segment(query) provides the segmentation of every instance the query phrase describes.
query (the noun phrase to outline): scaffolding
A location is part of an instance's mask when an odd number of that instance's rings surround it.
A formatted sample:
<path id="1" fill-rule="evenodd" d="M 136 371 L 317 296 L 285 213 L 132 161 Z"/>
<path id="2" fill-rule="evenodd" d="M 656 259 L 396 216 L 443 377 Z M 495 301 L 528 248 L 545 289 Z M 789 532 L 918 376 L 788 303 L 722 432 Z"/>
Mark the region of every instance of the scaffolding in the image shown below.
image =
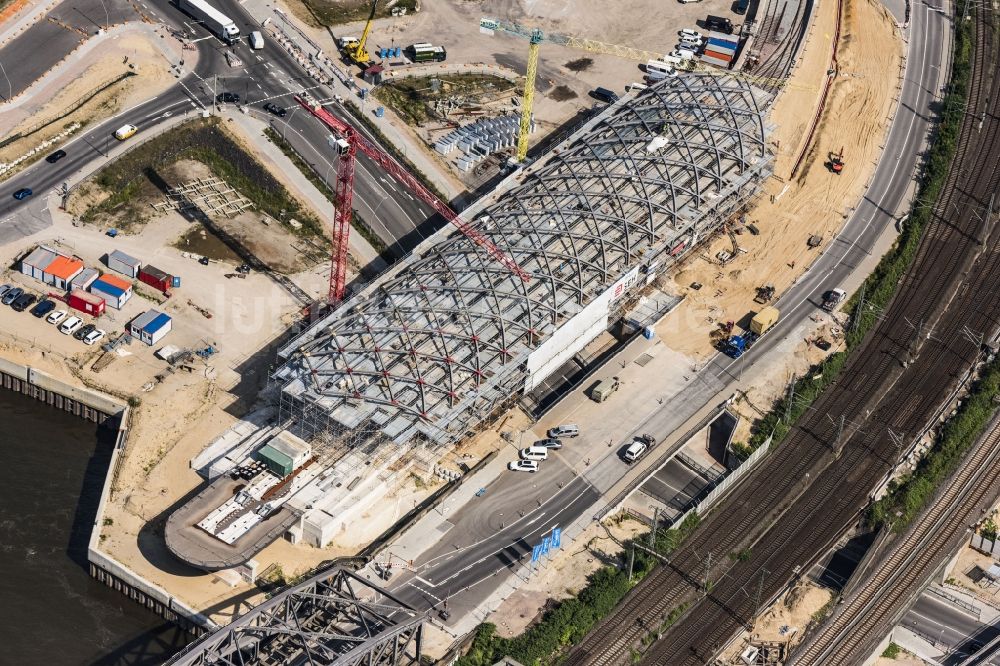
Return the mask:
<path id="1" fill-rule="evenodd" d="M 591 304 L 607 302 L 609 311 L 623 306 L 659 271 L 664 270 L 713 232 L 756 195 L 772 170 L 764 116 L 770 96 L 742 78 L 693 73 L 666 80 L 608 108 L 530 169 L 520 173 L 463 214 L 470 224 L 533 277 L 529 283 L 521 280 L 466 237 L 445 227 L 389 272 L 281 349 L 284 364 L 275 372 L 285 413 L 301 412 L 305 434 L 350 429 L 352 440 L 453 443 L 518 396 L 539 371 L 529 369 L 528 359 L 562 327 L 580 327 L 581 315 Z"/>

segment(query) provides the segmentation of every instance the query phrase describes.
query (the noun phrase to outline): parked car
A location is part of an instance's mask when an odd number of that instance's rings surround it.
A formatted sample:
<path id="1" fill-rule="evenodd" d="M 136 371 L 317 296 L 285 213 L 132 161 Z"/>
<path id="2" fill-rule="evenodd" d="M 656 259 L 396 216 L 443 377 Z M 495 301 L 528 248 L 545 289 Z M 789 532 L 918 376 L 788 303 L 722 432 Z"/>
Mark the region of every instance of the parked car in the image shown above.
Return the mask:
<path id="1" fill-rule="evenodd" d="M 539 447 L 554 450 L 558 450 L 562 448 L 562 444 L 560 440 L 555 438 L 545 438 L 537 441 L 533 443 L 532 447 Z"/>
<path id="2" fill-rule="evenodd" d="M 92 324 L 86 324 L 79 328 L 73 333 L 73 337 L 77 340 L 82 340 L 91 332 L 96 329 L 96 326 Z"/>
<path id="3" fill-rule="evenodd" d="M 10 305 L 19 297 L 24 293 L 24 290 L 18 287 L 14 287 L 6 292 L 0 301 L 5 305 Z"/>
<path id="4" fill-rule="evenodd" d="M 703 47 L 703 42 L 700 40 L 695 41 L 681 40 L 677 46 L 677 51 L 688 51 L 697 52 Z"/>
<path id="5" fill-rule="evenodd" d="M 23 311 L 30 306 L 38 299 L 36 295 L 28 293 L 24 293 L 11 303 L 11 307 L 16 311 L 20 312 Z"/>
<path id="6" fill-rule="evenodd" d="M 83 342 L 88 345 L 92 345 L 104 338 L 106 336 L 106 332 L 103 329 L 95 329 L 93 330 L 83 338 Z"/>
<path id="7" fill-rule="evenodd" d="M 29 188 L 21 188 L 13 193 L 13 197 L 17 200 L 23 200 L 33 195 L 33 191 Z"/>
<path id="8" fill-rule="evenodd" d="M 3 284 L 5 285 L 0 286 L 0 299 L 2 299 L 2 297 L 6 295 L 6 293 L 13 289 L 13 285 L 7 284 Z"/>
<path id="9" fill-rule="evenodd" d="M 39 302 L 31 309 L 30 313 L 37 318 L 41 318 L 47 315 L 55 309 L 55 304 L 52 300 L 44 299 Z"/>
<path id="10" fill-rule="evenodd" d="M 512 471 L 522 471 L 532 473 L 537 472 L 538 468 L 538 462 L 531 460 L 519 460 L 508 463 L 508 469 Z"/>
<path id="11" fill-rule="evenodd" d="M 548 455 L 548 448 L 531 446 L 520 450 L 519 454 L 521 459 L 524 460 L 543 461 L 547 459 Z"/>
<path id="12" fill-rule="evenodd" d="M 619 101 L 619 96 L 612 91 L 602 87 L 596 87 L 591 93 L 592 96 L 600 101 L 610 104 Z"/>
<path id="13" fill-rule="evenodd" d="M 67 311 L 63 310 L 58 310 L 51 313 L 46 319 L 47 322 L 51 324 L 58 324 L 62 322 L 68 315 Z"/>
<path id="14" fill-rule="evenodd" d="M 563 424 L 547 430 L 547 436 L 551 438 L 573 438 L 579 436 L 579 427 L 574 424 Z"/>
<path id="15" fill-rule="evenodd" d="M 62 323 L 59 327 L 59 331 L 64 334 L 70 335 L 72 334 L 83 325 L 83 321 L 79 317 L 71 316 Z"/>
<path id="16" fill-rule="evenodd" d="M 60 149 L 51 154 L 45 158 L 46 162 L 50 163 L 54 163 L 65 157 L 67 153 L 64 150 Z"/>
<path id="17" fill-rule="evenodd" d="M 697 30 L 689 29 L 681 29 L 678 33 L 682 40 L 703 40 L 703 34 Z"/>

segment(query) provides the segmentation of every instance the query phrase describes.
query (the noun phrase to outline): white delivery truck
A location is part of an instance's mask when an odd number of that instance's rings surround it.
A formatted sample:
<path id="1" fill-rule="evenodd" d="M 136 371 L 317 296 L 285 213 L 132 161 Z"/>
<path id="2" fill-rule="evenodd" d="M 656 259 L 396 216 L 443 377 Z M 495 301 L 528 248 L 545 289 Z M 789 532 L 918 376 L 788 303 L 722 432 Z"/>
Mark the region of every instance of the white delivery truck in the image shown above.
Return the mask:
<path id="1" fill-rule="evenodd" d="M 263 49 L 264 45 L 264 40 L 261 31 L 252 31 L 249 35 L 249 42 L 251 49 L 256 50 Z"/>
<path id="2" fill-rule="evenodd" d="M 180 9 L 201 22 L 212 32 L 225 42 L 231 44 L 238 39 L 240 32 L 234 21 L 210 4 L 205 0 L 177 0 Z"/>

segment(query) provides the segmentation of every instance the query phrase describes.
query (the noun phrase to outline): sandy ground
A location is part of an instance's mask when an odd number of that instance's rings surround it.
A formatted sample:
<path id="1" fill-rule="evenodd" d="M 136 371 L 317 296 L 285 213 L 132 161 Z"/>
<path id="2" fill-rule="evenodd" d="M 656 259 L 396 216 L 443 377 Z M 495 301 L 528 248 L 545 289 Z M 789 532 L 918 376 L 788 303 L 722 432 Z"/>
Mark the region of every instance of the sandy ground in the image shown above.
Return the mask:
<path id="1" fill-rule="evenodd" d="M 767 642 L 787 642 L 790 650 L 800 642 L 804 634 L 804 630 L 816 612 L 821 610 L 832 598 L 832 593 L 828 590 L 808 583 L 798 585 L 787 592 L 767 611 L 758 618 L 752 636 L 749 632 L 745 632 L 718 656 L 719 663 L 743 663 L 739 659 L 739 655 L 750 643 Z"/>
<path id="2" fill-rule="evenodd" d="M 727 321 L 738 321 L 763 307 L 753 302 L 757 287 L 772 283 L 780 296 L 822 251 L 806 246 L 810 235 L 821 235 L 827 244 L 840 227 L 863 192 L 879 158 L 895 93 L 902 50 L 893 22 L 882 7 L 869 0 L 846 0 L 844 25 L 838 59 L 841 75 L 833 82 L 815 144 L 795 181 L 789 180 L 794 158 L 799 154 L 811 113 L 803 110 L 815 107 L 819 86 L 829 65 L 830 46 L 836 23 L 836 3 L 819 3 L 812 36 L 793 78 L 793 86 L 780 97 L 769 118 L 777 127 L 770 139 L 776 148 L 776 175 L 766 185 L 764 195 L 746 216 L 761 231 L 757 237 L 746 231 L 736 237 L 743 251 L 722 267 L 715 258 L 718 251 L 733 251 L 730 239 L 723 234 L 696 255 L 692 255 L 674 276 L 675 290 L 688 296 L 687 301 L 663 321 L 658 331 L 671 346 L 703 358 L 712 352 L 709 333 Z M 846 172 L 838 176 L 829 172 L 825 165 L 830 151 L 837 151 L 845 147 Z M 689 287 L 695 281 L 703 285 L 699 291 Z"/>
<path id="3" fill-rule="evenodd" d="M 174 78 L 169 69 L 168 54 L 173 52 L 172 37 L 160 38 L 158 32 L 143 24 L 116 29 L 105 36 L 91 38 L 102 42 L 93 49 L 86 49 L 70 64 L 49 73 L 34 85 L 30 95 L 10 105 L 0 105 L 0 134 L 7 135 L 34 127 L 41 122 L 61 116 L 79 100 L 128 70 L 137 74 L 99 94 L 75 112 L 44 129 L 0 149 L 0 162 L 12 161 L 60 133 L 70 123 L 92 124 L 163 92 L 173 83 Z M 59 145 L 51 145 L 39 154 L 38 158 L 56 149 Z M 4 173 L 4 179 L 16 173 L 16 169 Z M 24 161 L 20 169 L 32 162 Z"/>

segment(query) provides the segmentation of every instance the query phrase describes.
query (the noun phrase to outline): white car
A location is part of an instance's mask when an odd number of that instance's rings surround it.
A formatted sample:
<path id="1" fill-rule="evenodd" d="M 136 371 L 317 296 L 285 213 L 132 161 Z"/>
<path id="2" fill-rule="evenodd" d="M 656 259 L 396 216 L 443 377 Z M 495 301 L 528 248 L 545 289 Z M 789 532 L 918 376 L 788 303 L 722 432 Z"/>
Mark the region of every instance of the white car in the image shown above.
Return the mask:
<path id="1" fill-rule="evenodd" d="M 539 464 L 537 461 L 529 460 L 519 460 L 508 463 L 508 469 L 512 471 L 522 471 L 532 473 L 537 472 Z"/>
<path id="2" fill-rule="evenodd" d="M 669 58 L 675 59 L 679 62 L 687 61 L 692 59 L 695 57 L 695 53 L 693 51 L 682 49 L 676 49 L 666 56 Z"/>
<path id="3" fill-rule="evenodd" d="M 58 324 L 64 320 L 68 315 L 67 311 L 63 310 L 56 310 L 49 315 L 46 320 L 49 323 L 54 324 Z"/>
<path id="4" fill-rule="evenodd" d="M 687 50 L 691 51 L 695 51 L 699 49 L 704 45 L 704 41 L 699 39 L 700 40 L 683 40 L 679 41 L 677 48 L 681 51 Z"/>
<path id="5" fill-rule="evenodd" d="M 88 345 L 92 345 L 104 338 L 107 333 L 101 329 L 94 329 L 83 338 L 83 342 Z"/>
<path id="6" fill-rule="evenodd" d="M 626 463 L 632 463 L 636 461 L 646 454 L 650 447 L 655 443 L 655 439 L 649 435 L 634 436 L 632 443 L 624 450 L 623 457 Z"/>
<path id="7" fill-rule="evenodd" d="M 83 325 L 83 321 L 79 317 L 73 316 L 65 320 L 59 327 L 60 332 L 68 335 L 73 333 Z"/>
<path id="8" fill-rule="evenodd" d="M 690 29 L 682 29 L 678 33 L 682 41 L 688 41 L 701 40 L 704 38 L 703 34 L 696 30 Z"/>

